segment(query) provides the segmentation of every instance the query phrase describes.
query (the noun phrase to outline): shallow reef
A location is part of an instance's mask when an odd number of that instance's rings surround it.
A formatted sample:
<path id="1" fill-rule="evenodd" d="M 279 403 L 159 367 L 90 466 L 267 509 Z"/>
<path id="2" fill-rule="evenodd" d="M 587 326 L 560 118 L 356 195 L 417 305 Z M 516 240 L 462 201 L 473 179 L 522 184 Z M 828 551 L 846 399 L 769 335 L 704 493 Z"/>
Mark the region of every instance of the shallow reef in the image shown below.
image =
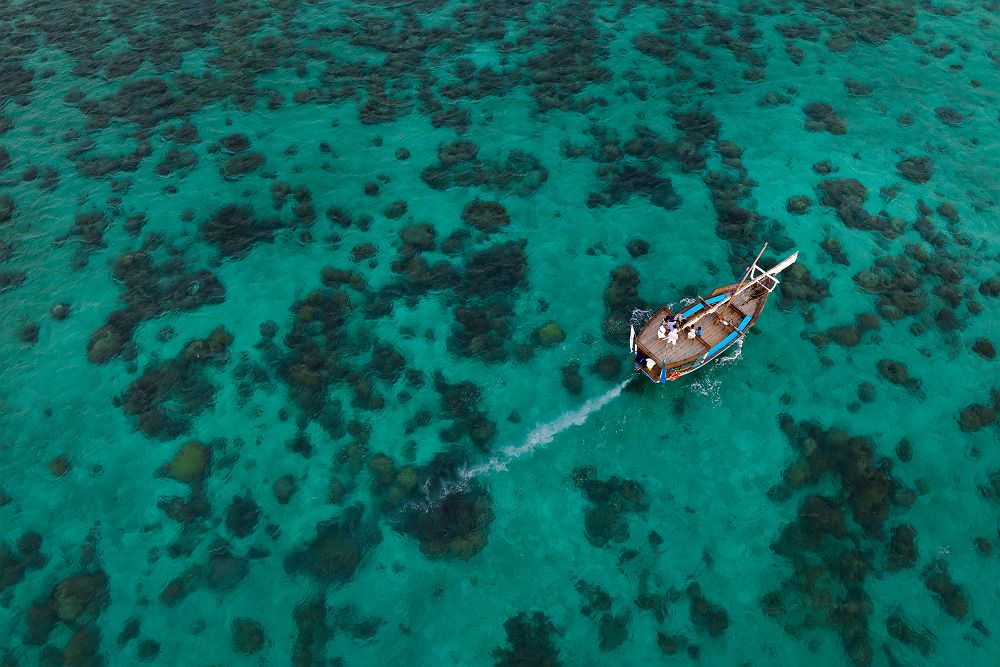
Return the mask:
<path id="1" fill-rule="evenodd" d="M 536 611 L 534 612 L 520 612 L 506 620 L 503 625 L 507 635 L 508 647 L 494 649 L 492 653 L 495 667 L 521 667 L 534 666 L 553 667 L 562 664 L 559 658 L 559 651 L 554 642 L 554 637 L 558 631 L 544 612 Z"/>
<path id="2" fill-rule="evenodd" d="M 425 466 L 403 466 L 397 471 L 391 459 L 383 454 L 375 454 L 369 463 L 372 479 L 373 492 L 381 499 L 381 509 L 396 530 L 417 539 L 421 553 L 432 559 L 469 559 L 481 551 L 487 544 L 489 526 L 494 520 L 492 499 L 487 489 L 479 480 L 462 476 L 462 469 L 467 463 L 464 456 L 450 452 L 441 452 Z"/>
<path id="3" fill-rule="evenodd" d="M 0 8 L 0 520 L 0 665 L 235 664 L 347 665 L 434 662 L 507 665 L 697 663 L 989 664 L 998 651 L 992 590 L 998 550 L 1000 387 L 995 379 L 1000 262 L 996 239 L 996 7 L 901 0 L 707 3 L 461 1 L 211 3 L 13 2 Z M 773 259 L 800 249 L 754 334 L 722 362 L 664 388 L 632 380 L 624 344 L 645 312 L 736 279 L 766 240 Z"/>
<path id="4" fill-rule="evenodd" d="M 217 386 L 211 379 L 209 368 L 226 363 L 228 346 L 233 342 L 233 335 L 220 326 L 213 330 L 207 338 L 190 340 L 178 356 L 161 362 L 153 362 L 145 368 L 139 378 L 130 383 L 118 401 L 123 411 L 136 419 L 137 427 L 147 436 L 168 440 L 190 431 L 192 419 L 206 410 L 214 403 Z"/>
<path id="5" fill-rule="evenodd" d="M 309 575 L 321 582 L 329 584 L 342 584 L 352 579 L 363 558 L 382 538 L 378 528 L 365 520 L 363 506 L 353 506 L 345 510 L 341 516 L 317 524 L 314 538 L 285 559 L 284 566 L 287 572 L 294 574 L 300 573 Z"/>
<path id="6" fill-rule="evenodd" d="M 622 543 L 628 540 L 630 531 L 626 517 L 628 513 L 645 511 L 649 507 L 644 488 L 635 480 L 626 480 L 613 476 L 604 481 L 595 478 L 596 470 L 589 465 L 573 469 L 573 481 L 593 507 L 587 510 L 584 521 L 586 539 L 596 547 L 605 547 L 611 542 Z"/>

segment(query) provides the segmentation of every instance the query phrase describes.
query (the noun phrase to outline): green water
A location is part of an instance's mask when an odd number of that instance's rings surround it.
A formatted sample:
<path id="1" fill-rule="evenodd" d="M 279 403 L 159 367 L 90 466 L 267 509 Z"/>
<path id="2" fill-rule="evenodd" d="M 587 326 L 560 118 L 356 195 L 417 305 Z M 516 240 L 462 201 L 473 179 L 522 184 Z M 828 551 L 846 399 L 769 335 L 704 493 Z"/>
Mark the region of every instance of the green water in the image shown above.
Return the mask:
<path id="1" fill-rule="evenodd" d="M 1000 343 L 997 8 L 990 4 L 808 2 L 773 3 L 533 3 L 10 3 L 0 10 L 0 311 L 0 653 L 6 664 L 331 665 L 642 664 L 986 665 L 1000 661 L 998 387 L 992 345 Z M 663 387 L 633 376 L 626 348 L 629 318 L 735 280 L 765 240 L 770 260 L 801 251 L 751 334 L 711 366 Z M 849 225 L 851 199 L 823 202 L 822 182 L 856 178 L 867 190 L 863 210 L 898 221 L 895 234 Z M 508 221 L 478 223 L 463 211 L 475 198 L 501 205 Z M 248 226 L 209 222 L 229 204 L 246 206 L 256 220 Z M 818 101 L 833 107 L 825 130 L 807 130 L 805 106 Z M 189 345 L 222 326 L 232 341 L 198 356 Z M 903 177 L 897 162 L 928 156 L 929 179 Z M 611 273 L 628 264 L 639 277 L 637 296 L 616 285 Z M 258 511 L 248 524 L 231 511 L 234 497 L 250 498 Z M 240 175 L 230 162 L 255 152 L 264 160 Z M 537 331 L 552 321 L 566 336 L 543 345 Z M 879 328 L 838 334 L 867 312 Z M 909 377 L 887 378 L 884 360 L 904 363 Z M 785 209 L 796 194 L 810 197 L 806 214 Z M 105 174 L 93 157 L 129 157 Z M 195 458 L 167 465 L 193 439 Z M 355 271 L 354 279 L 331 280 L 327 267 Z M 912 549 L 898 547 L 903 524 L 912 527 Z M 472 141 L 476 157 L 446 163 Z M 788 421 L 818 433 L 788 437 Z M 848 264 L 835 262 L 829 241 L 838 241 Z M 719 176 L 744 188 L 728 198 Z M 650 249 L 633 257 L 628 245 L 638 238 Z M 70 306 L 65 320 L 49 313 L 58 302 Z"/>

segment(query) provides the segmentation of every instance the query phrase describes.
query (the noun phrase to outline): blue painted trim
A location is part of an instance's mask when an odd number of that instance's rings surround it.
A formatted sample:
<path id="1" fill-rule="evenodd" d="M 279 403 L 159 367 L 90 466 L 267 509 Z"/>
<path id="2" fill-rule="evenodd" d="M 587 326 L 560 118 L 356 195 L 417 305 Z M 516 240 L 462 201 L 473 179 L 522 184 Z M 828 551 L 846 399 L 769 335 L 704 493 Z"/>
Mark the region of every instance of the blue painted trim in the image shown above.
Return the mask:
<path id="1" fill-rule="evenodd" d="M 741 322 L 737 327 L 737 331 L 742 331 L 748 324 L 752 320 L 752 316 L 747 314 Z"/>
<path id="2" fill-rule="evenodd" d="M 726 347 L 736 339 L 740 335 L 739 332 L 732 332 L 719 343 L 712 347 L 701 359 L 708 359 Z"/>
<path id="3" fill-rule="evenodd" d="M 704 307 L 700 302 L 682 313 L 686 318 L 702 309 Z M 713 304 L 726 298 L 726 293 L 723 293 L 704 301 L 710 305 Z"/>
<path id="4" fill-rule="evenodd" d="M 697 312 L 703 308 L 702 304 L 698 303 L 688 310 L 682 313 L 686 318 Z"/>

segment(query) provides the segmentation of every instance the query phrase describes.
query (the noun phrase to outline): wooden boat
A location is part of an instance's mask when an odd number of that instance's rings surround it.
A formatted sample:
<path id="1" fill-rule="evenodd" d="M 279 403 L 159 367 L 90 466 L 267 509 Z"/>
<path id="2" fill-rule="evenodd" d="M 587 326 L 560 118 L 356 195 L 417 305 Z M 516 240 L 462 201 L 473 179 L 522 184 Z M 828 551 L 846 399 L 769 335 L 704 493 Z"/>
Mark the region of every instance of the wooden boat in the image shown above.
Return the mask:
<path id="1" fill-rule="evenodd" d="M 756 323 L 770 294 L 779 284 L 777 275 L 797 260 L 798 252 L 794 252 L 769 270 L 765 271 L 757 263 L 767 246 L 766 242 L 752 264 L 748 267 L 739 281 L 716 288 L 706 297 L 701 297 L 675 314 L 669 307 L 663 305 L 645 324 L 637 334 L 634 325 L 631 330 L 630 347 L 636 366 L 636 371 L 644 374 L 657 384 L 675 380 L 702 367 L 718 357 L 745 335 Z M 667 321 L 675 318 L 675 323 L 682 322 L 671 332 Z"/>

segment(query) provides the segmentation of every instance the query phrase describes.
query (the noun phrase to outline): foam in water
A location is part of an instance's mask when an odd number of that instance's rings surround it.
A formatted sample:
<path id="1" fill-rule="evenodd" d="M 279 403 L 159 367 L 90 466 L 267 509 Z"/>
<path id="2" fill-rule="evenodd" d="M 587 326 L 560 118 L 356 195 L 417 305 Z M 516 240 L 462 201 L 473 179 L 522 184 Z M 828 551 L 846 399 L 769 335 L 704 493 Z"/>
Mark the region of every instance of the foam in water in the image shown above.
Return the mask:
<path id="1" fill-rule="evenodd" d="M 503 449 L 503 456 L 493 458 L 479 465 L 459 470 L 459 478 L 455 480 L 442 480 L 437 494 L 432 494 L 429 481 L 422 488 L 426 500 L 408 503 L 407 508 L 419 507 L 425 511 L 430 511 L 446 497 L 465 490 L 472 479 L 483 474 L 506 471 L 510 462 L 531 452 L 538 447 L 549 443 L 560 433 L 572 427 L 584 424 L 591 414 L 599 410 L 619 395 L 634 376 L 630 377 L 597 398 L 591 399 L 575 410 L 563 414 L 556 419 L 536 426 L 528 435 L 524 442 L 517 446 L 508 446 Z"/>
<path id="2" fill-rule="evenodd" d="M 630 319 L 630 324 L 636 327 L 640 327 L 653 316 L 653 311 L 648 309 L 633 309 Z"/>
<path id="3" fill-rule="evenodd" d="M 741 336 L 730 349 L 729 353 L 719 357 L 711 363 L 711 367 L 700 371 L 700 375 L 698 380 L 692 383 L 691 387 L 699 393 L 709 398 L 714 404 L 718 405 L 721 401 L 720 394 L 721 381 L 714 379 L 714 367 L 728 365 L 734 362 L 741 357 L 743 344 L 745 339 Z"/>
<path id="4" fill-rule="evenodd" d="M 511 461 L 531 452 L 538 447 L 549 443 L 560 433 L 574 426 L 583 425 L 590 415 L 600 409 L 619 395 L 632 378 L 630 377 L 601 396 L 588 401 L 576 410 L 565 413 L 553 421 L 547 422 L 535 427 L 521 445 L 505 447 L 503 457 L 492 457 L 488 462 L 461 471 L 462 478 L 467 480 L 484 473 L 505 471 Z"/>

